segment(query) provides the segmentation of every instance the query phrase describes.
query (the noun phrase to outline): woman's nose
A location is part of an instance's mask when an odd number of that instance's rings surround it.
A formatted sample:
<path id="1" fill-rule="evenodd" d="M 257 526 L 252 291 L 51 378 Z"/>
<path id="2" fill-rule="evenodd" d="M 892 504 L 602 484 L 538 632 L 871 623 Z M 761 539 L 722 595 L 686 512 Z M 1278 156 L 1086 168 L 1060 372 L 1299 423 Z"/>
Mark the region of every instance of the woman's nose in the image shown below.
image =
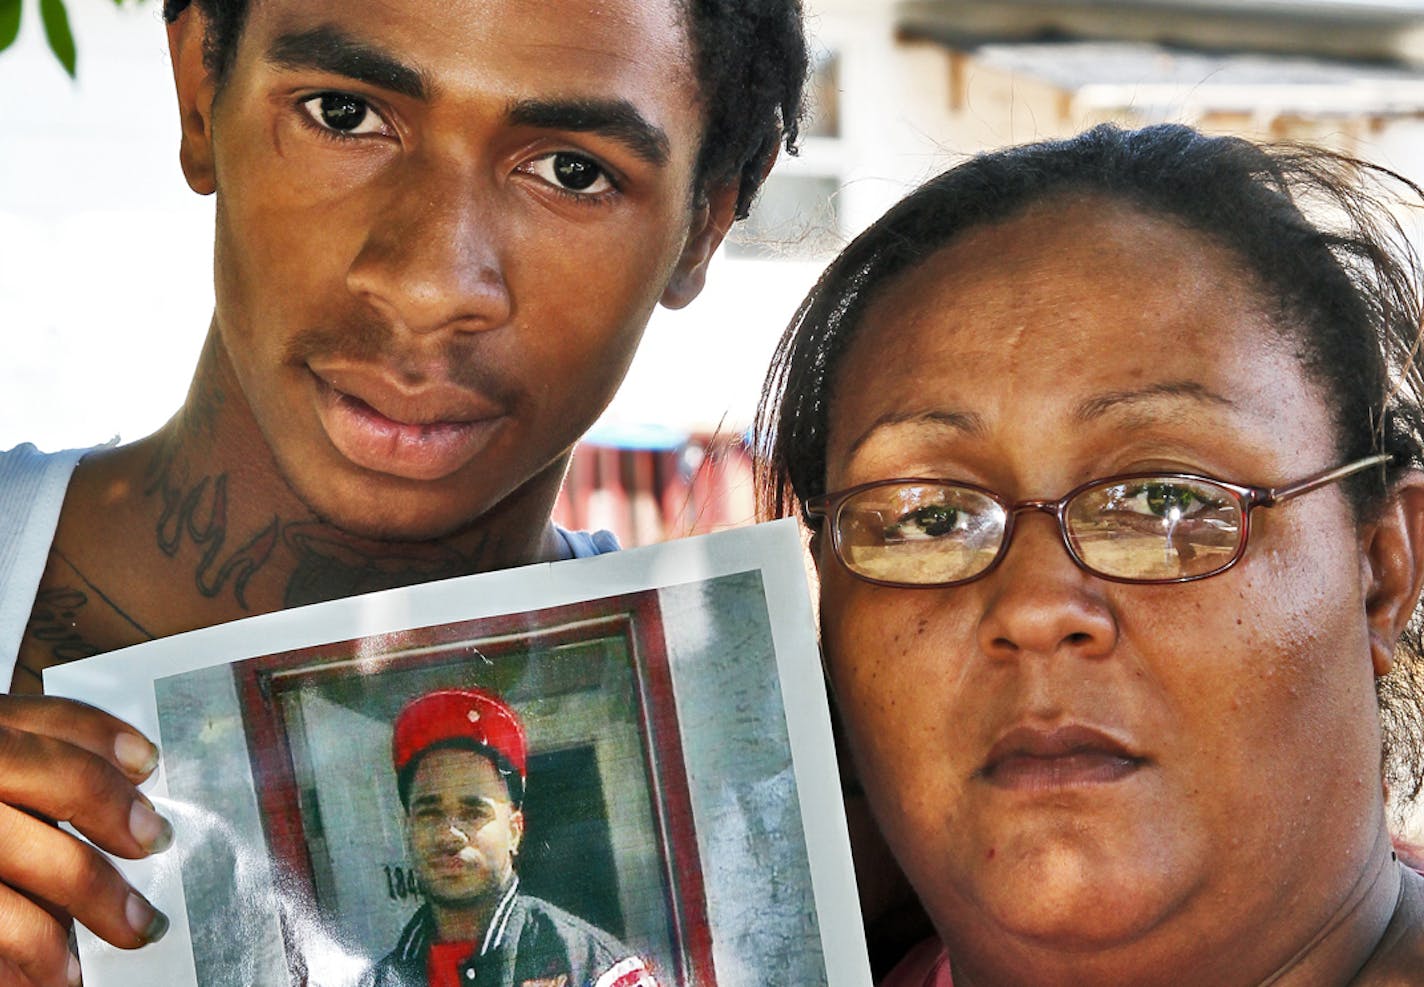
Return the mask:
<path id="1" fill-rule="evenodd" d="M 480 178 L 475 169 L 432 156 L 414 159 L 391 176 L 389 194 L 373 213 L 364 243 L 347 271 L 347 288 L 378 311 L 397 328 L 420 334 L 444 330 L 470 332 L 497 328 L 510 321 L 512 301 L 502 259 L 510 244 L 502 229 L 506 222 L 492 181 Z"/>
<path id="2" fill-rule="evenodd" d="M 1017 519 L 1013 540 L 1000 565 L 985 578 L 987 594 L 979 627 L 979 645 L 986 656 L 997 659 L 1034 655 L 1094 658 L 1109 655 L 1117 642 L 1117 621 L 1103 591 L 1107 583 L 1080 569 L 1069 555 L 1055 519 L 1050 515 L 1027 511 Z"/>

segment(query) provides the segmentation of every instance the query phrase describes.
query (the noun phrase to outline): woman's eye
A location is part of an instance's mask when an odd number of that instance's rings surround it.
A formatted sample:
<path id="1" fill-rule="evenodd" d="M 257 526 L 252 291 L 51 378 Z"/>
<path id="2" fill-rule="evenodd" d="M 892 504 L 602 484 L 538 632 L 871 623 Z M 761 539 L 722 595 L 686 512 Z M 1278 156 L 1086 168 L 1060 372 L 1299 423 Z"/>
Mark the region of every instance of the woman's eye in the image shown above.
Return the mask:
<path id="1" fill-rule="evenodd" d="M 897 540 L 938 538 L 950 534 L 959 527 L 960 513 L 958 509 L 945 505 L 928 505 L 914 510 L 901 517 L 886 527 L 885 533 L 887 537 Z"/>
<path id="2" fill-rule="evenodd" d="M 554 152 L 531 160 L 525 167 L 529 173 L 562 190 L 582 195 L 595 196 L 614 187 L 605 170 L 591 158 L 572 152 Z"/>
<path id="3" fill-rule="evenodd" d="M 1173 483 L 1149 482 L 1128 490 L 1129 509 L 1150 513 L 1159 517 L 1174 515 L 1179 517 L 1195 513 L 1209 506 L 1213 506 L 1196 491 L 1189 487 Z"/>
<path id="4" fill-rule="evenodd" d="M 302 101 L 301 107 L 320 128 L 345 135 L 358 136 L 385 132 L 387 128 L 385 121 L 364 99 L 345 93 L 329 92 L 310 97 Z"/>

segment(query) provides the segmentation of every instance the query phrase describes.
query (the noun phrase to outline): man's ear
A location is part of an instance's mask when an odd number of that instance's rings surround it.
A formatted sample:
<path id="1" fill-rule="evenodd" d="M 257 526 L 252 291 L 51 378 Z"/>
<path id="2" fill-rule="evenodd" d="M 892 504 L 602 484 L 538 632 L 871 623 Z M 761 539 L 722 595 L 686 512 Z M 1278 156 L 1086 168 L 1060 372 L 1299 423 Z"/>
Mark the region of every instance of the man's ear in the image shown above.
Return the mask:
<path id="1" fill-rule="evenodd" d="M 1396 645 L 1412 617 L 1424 585 L 1424 474 L 1412 470 L 1396 483 L 1387 502 L 1376 521 L 1366 529 L 1365 556 L 1370 584 L 1366 600 L 1372 662 L 1376 676 L 1384 676 L 1392 669 Z"/>
<path id="2" fill-rule="evenodd" d="M 733 223 L 740 186 L 737 180 L 731 180 L 712 189 L 694 211 L 694 215 L 684 247 L 661 298 L 661 303 L 667 308 L 678 309 L 687 305 L 699 295 L 705 284 L 707 266 Z"/>
<path id="3" fill-rule="evenodd" d="M 180 163 L 189 186 L 200 194 L 212 194 L 216 189 L 212 135 L 212 113 L 216 85 L 204 59 L 207 25 L 196 3 L 192 3 L 174 20 L 167 25 L 167 30 L 181 124 Z"/>
<path id="4" fill-rule="evenodd" d="M 510 819 L 511 841 L 510 851 L 512 855 L 517 855 L 521 846 L 524 832 L 524 817 L 521 809 L 516 809 L 511 812 Z"/>

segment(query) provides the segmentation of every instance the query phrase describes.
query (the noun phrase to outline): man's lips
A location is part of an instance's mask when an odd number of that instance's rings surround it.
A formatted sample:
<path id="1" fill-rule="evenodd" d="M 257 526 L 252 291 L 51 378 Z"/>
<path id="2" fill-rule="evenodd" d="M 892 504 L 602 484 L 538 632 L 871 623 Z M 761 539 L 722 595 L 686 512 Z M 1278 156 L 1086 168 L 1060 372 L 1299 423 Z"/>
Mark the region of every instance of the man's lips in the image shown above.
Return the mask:
<path id="1" fill-rule="evenodd" d="M 1064 725 L 1052 728 L 1021 726 L 1009 730 L 993 746 L 977 775 L 995 787 L 1023 791 L 1048 791 L 1070 787 L 1109 783 L 1129 777 L 1146 763 L 1146 759 L 1106 732 L 1082 725 Z"/>
<path id="2" fill-rule="evenodd" d="M 426 862 L 429 869 L 434 872 L 444 874 L 456 874 L 463 873 L 473 868 L 473 864 L 456 854 L 441 854 L 427 858 Z"/>
<path id="3" fill-rule="evenodd" d="M 402 425 L 427 425 L 474 422 L 497 417 L 504 412 L 501 404 L 476 390 L 445 381 L 435 370 L 418 383 L 408 384 L 378 366 L 314 361 L 308 366 L 315 377 L 327 387 L 364 403 L 381 416 Z"/>
<path id="4" fill-rule="evenodd" d="M 316 409 L 329 439 L 339 452 L 355 465 L 374 471 L 413 480 L 434 481 L 456 472 L 487 444 L 504 416 L 504 409 L 494 401 L 464 388 L 436 381 L 408 388 L 380 371 L 363 368 L 310 368 L 316 391 Z"/>

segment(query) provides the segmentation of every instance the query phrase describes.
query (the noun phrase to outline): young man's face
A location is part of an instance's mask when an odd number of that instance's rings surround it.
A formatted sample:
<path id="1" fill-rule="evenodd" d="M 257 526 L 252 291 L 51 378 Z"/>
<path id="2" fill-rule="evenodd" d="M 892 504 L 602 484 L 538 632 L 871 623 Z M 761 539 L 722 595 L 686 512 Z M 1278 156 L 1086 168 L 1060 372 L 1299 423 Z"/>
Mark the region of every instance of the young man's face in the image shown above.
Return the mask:
<path id="1" fill-rule="evenodd" d="M 349 531 L 380 537 L 431 538 L 460 529 L 533 480 L 557 478 L 564 454 L 612 398 L 657 301 L 683 305 L 700 289 L 708 214 L 694 194 L 694 170 L 703 121 L 689 40 L 674 0 L 352 0 L 253 0 L 231 69 L 211 105 L 207 136 L 185 130 L 185 167 L 196 189 L 217 188 L 216 320 L 240 393 L 225 396 L 249 408 L 287 483 L 315 512 Z M 726 224 L 731 203 L 713 189 L 712 224 Z"/>
<path id="2" fill-rule="evenodd" d="M 413 862 L 425 895 L 437 906 L 449 909 L 473 908 L 486 905 L 509 883 L 523 832 L 523 813 L 511 805 L 506 784 L 488 758 L 465 749 L 443 749 L 430 752 L 421 759 L 412 780 L 407 826 Z"/>

